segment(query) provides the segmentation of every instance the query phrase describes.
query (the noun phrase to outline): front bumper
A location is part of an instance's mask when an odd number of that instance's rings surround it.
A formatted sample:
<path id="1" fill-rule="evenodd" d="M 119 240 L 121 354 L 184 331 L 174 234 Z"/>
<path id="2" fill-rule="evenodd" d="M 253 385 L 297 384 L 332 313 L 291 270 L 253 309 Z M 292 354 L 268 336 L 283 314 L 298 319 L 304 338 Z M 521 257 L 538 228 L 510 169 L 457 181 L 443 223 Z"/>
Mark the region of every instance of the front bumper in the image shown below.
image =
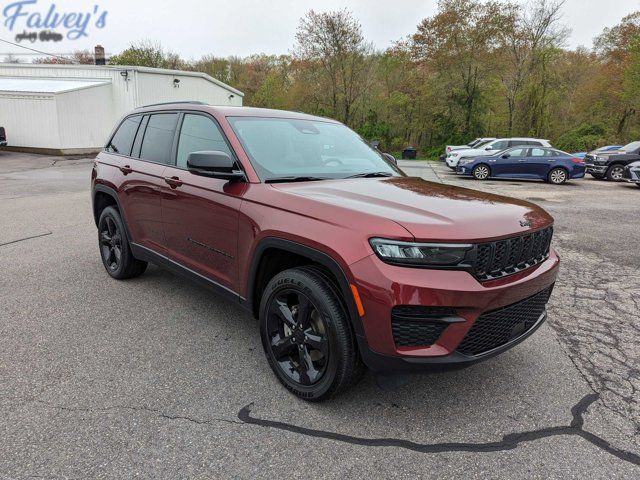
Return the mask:
<path id="1" fill-rule="evenodd" d="M 462 165 L 458 164 L 456 168 L 456 174 L 464 176 L 471 176 L 472 174 L 472 168 L 468 165 Z"/>
<path id="2" fill-rule="evenodd" d="M 624 169 L 623 176 L 623 180 L 627 182 L 640 184 L 640 168 L 634 168 L 632 169 L 628 167 Z"/>
<path id="3" fill-rule="evenodd" d="M 438 270 L 392 266 L 381 261 L 376 255 L 372 255 L 350 266 L 363 303 L 365 315 L 361 318 L 364 336 L 359 341 L 362 357 L 367 366 L 375 371 L 396 371 L 437 370 L 460 367 L 492 357 L 516 345 L 532 334 L 545 321 L 546 313 L 543 307 L 537 319 L 523 331 L 506 342 L 486 351 L 476 354 L 461 353 L 463 341 L 481 315 L 510 308 L 548 289 L 552 288 L 557 276 L 559 260 L 552 248 L 547 260 L 522 272 L 498 279 L 481 283 L 466 271 Z M 399 346 L 392 327 L 392 309 L 397 306 L 445 307 L 454 311 L 456 320 L 448 322 L 435 341 L 428 346 Z"/>
<path id="4" fill-rule="evenodd" d="M 606 165 L 598 165 L 589 163 L 585 165 L 586 173 L 599 175 L 603 175 L 606 173 L 608 166 Z"/>
<path id="5" fill-rule="evenodd" d="M 7 146 L 7 141 L 0 141 L 0 147 L 5 146 Z"/>

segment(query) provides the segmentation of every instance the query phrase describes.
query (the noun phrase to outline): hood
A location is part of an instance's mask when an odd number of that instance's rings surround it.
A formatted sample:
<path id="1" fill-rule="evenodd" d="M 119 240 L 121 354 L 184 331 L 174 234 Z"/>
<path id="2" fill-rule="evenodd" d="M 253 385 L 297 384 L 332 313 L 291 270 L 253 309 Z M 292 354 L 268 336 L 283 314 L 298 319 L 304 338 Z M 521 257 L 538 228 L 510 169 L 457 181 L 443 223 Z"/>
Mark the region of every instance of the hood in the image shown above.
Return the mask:
<path id="1" fill-rule="evenodd" d="M 416 239 L 438 241 L 470 241 L 509 236 L 544 227 L 554 222 L 552 217 L 541 208 L 529 202 L 464 188 L 429 182 L 417 177 L 394 177 L 381 179 L 353 179 L 283 184 L 274 184 L 274 188 L 292 198 L 287 203 L 296 205 L 301 209 L 308 208 L 308 202 L 296 201 L 294 197 L 302 198 L 335 207 L 324 209 L 328 221 L 334 222 L 338 219 L 345 219 L 355 228 L 371 228 L 372 222 L 392 221 L 402 226 Z M 315 217 L 319 209 L 314 208 Z"/>
<path id="2" fill-rule="evenodd" d="M 589 152 L 588 151 L 588 155 L 594 156 L 608 157 L 608 156 L 625 154 L 628 153 L 622 150 L 613 150 L 602 152 L 598 152 L 597 150 L 593 150 Z"/>
<path id="3" fill-rule="evenodd" d="M 487 154 L 487 150 L 483 149 L 476 149 L 465 147 L 465 148 L 454 150 L 456 154 L 460 157 L 467 156 L 474 156 L 485 155 Z"/>

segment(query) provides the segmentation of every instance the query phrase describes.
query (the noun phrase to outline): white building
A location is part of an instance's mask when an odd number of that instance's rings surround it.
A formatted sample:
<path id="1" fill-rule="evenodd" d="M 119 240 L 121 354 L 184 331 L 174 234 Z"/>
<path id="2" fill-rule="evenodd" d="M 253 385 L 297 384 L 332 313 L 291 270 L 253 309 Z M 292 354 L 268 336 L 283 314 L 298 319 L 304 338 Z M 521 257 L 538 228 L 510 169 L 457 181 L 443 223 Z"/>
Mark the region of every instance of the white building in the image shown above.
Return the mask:
<path id="1" fill-rule="evenodd" d="M 242 105 L 243 93 L 203 73 L 128 66 L 11 64 L 0 64 L 0 125 L 6 128 L 9 147 L 37 152 L 66 154 L 95 152 L 101 149 L 118 119 L 125 113 L 138 107 L 150 104 L 174 101 L 196 100 L 215 105 Z"/>

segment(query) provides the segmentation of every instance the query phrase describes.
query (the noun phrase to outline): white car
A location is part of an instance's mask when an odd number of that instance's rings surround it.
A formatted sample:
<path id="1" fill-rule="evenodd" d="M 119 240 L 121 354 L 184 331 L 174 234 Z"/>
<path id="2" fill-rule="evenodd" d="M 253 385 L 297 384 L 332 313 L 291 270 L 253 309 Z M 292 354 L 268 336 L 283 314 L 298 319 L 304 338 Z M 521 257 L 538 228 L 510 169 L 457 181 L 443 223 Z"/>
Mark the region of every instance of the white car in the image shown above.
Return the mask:
<path id="1" fill-rule="evenodd" d="M 458 150 L 454 150 L 447 154 L 446 163 L 451 169 L 455 170 L 461 158 L 471 158 L 483 155 L 489 155 L 506 149 L 511 147 L 524 145 L 531 146 L 551 147 L 550 141 L 544 139 L 526 138 L 504 138 L 492 140 L 474 148 L 470 148 Z"/>
<path id="2" fill-rule="evenodd" d="M 447 145 L 445 151 L 446 154 L 450 153 L 451 151 L 458 150 L 473 148 L 486 143 L 492 140 L 495 140 L 495 137 L 485 137 L 481 138 L 477 138 L 473 140 L 473 141 L 466 145 Z"/>

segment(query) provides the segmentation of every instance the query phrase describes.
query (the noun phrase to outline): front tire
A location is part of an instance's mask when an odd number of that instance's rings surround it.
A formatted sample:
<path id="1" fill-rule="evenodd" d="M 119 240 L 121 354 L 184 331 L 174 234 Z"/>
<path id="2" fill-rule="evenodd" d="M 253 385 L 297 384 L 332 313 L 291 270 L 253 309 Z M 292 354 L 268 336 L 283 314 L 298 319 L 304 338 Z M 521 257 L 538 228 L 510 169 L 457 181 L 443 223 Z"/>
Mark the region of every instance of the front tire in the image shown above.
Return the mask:
<path id="1" fill-rule="evenodd" d="M 307 401 L 319 401 L 324 400 L 344 390 L 359 380 L 363 369 L 350 321 L 337 290 L 321 271 L 313 267 L 300 267 L 283 271 L 272 278 L 263 292 L 260 307 L 260 330 L 262 343 L 269 365 L 280 381 L 290 392 Z"/>
<path id="2" fill-rule="evenodd" d="M 547 178 L 550 183 L 557 185 L 563 184 L 567 181 L 568 177 L 567 171 L 562 168 L 553 168 L 549 173 Z"/>
<path id="3" fill-rule="evenodd" d="M 102 211 L 98 223 L 99 248 L 103 264 L 109 275 L 114 278 L 121 280 L 136 277 L 144 273 L 147 267 L 147 262 L 140 261 L 134 257 L 130 247 L 129 242 L 123 222 L 119 212 L 116 208 L 109 206 Z"/>
<path id="4" fill-rule="evenodd" d="M 477 180 L 485 180 L 489 178 L 491 174 L 490 168 L 486 165 L 482 164 L 475 166 L 472 171 L 472 176 Z"/>
<path id="5" fill-rule="evenodd" d="M 607 180 L 611 181 L 615 181 L 617 182 L 622 180 L 623 178 L 624 167 L 621 165 L 612 165 L 607 169 L 606 176 Z"/>

